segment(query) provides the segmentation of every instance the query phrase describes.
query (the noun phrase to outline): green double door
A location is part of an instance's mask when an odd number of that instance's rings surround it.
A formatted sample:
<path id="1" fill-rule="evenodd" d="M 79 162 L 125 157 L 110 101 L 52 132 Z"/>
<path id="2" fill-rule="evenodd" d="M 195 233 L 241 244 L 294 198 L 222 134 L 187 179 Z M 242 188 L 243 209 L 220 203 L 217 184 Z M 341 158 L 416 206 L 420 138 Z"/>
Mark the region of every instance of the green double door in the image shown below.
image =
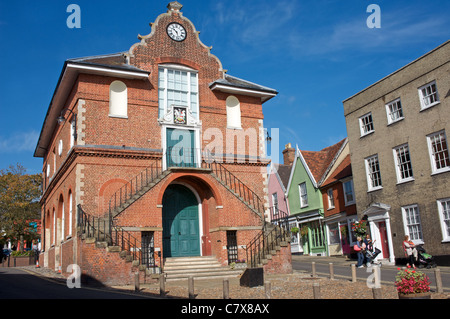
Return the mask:
<path id="1" fill-rule="evenodd" d="M 163 253 L 164 257 L 200 256 L 200 234 L 199 219 L 198 202 L 194 194 L 186 186 L 175 184 L 169 186 L 166 190 L 163 197 L 163 207 L 162 211 L 163 217 Z"/>

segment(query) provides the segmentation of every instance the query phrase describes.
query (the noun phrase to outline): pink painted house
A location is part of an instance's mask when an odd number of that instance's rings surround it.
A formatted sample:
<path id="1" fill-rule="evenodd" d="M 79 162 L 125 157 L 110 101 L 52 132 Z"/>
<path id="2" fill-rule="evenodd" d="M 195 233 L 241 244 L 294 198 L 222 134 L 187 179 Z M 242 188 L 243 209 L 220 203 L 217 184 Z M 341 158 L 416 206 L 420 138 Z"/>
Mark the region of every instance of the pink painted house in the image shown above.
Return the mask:
<path id="1" fill-rule="evenodd" d="M 288 200 L 286 196 L 286 189 L 291 171 L 293 161 L 295 157 L 295 150 L 289 143 L 283 151 L 284 164 L 279 164 L 271 163 L 268 181 L 268 188 L 270 211 L 269 219 L 272 220 L 289 216 L 289 209 Z"/>

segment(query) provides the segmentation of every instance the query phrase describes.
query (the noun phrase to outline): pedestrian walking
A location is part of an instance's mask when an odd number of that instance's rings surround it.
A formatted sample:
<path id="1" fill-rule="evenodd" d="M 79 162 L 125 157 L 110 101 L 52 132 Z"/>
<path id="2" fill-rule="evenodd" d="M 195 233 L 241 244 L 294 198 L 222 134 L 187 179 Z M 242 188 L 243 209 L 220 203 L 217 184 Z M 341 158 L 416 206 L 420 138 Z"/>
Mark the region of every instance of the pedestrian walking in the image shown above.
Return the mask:
<path id="1" fill-rule="evenodd" d="M 407 234 L 404 238 L 403 244 L 403 248 L 405 252 L 405 254 L 407 258 L 407 266 L 412 266 L 410 267 L 416 268 L 415 265 L 416 260 L 417 262 L 418 254 L 416 247 L 415 249 L 415 244 L 410 240 L 408 235 Z"/>
<path id="2" fill-rule="evenodd" d="M 39 243 L 34 240 L 33 239 L 32 245 L 32 249 L 34 256 L 34 263 L 38 268 L 39 252 L 40 254 L 39 247 Z"/>
<path id="3" fill-rule="evenodd" d="M 363 267 L 364 257 L 363 251 L 364 253 L 363 245 L 366 246 L 359 235 L 357 238 L 357 241 L 353 248 L 357 254 L 357 268 L 361 268 Z"/>
<path id="4" fill-rule="evenodd" d="M 364 254 L 366 266 L 369 267 L 371 266 L 373 249 L 373 243 L 376 241 L 372 241 L 371 237 L 370 239 L 370 234 L 366 234 L 366 236 L 364 239 L 365 250 Z"/>

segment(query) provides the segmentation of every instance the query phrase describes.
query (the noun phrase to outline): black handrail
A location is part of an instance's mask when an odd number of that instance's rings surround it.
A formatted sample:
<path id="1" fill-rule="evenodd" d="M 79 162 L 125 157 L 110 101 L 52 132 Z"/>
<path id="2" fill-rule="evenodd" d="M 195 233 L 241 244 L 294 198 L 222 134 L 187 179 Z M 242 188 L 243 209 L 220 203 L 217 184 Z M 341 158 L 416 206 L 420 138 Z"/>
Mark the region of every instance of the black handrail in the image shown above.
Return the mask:
<path id="1" fill-rule="evenodd" d="M 110 218 L 113 218 L 112 213 L 114 211 L 128 201 L 133 198 L 136 194 L 155 180 L 163 171 L 162 165 L 162 160 L 158 158 L 157 162 L 146 168 L 137 175 L 126 184 L 116 191 L 111 197 L 109 201 L 109 212 Z"/>
<path id="2" fill-rule="evenodd" d="M 290 233 L 288 219 L 288 214 L 271 206 L 270 211 L 271 218 L 275 216 L 278 218 L 272 218 L 271 221 L 272 224 L 271 229 L 265 226 L 246 247 L 247 263 L 250 268 L 258 267 L 266 257 L 266 255 L 270 254 L 272 250 L 276 250 L 276 247 L 280 245 L 281 242 L 286 242 L 290 241 L 291 234 Z"/>
<path id="3" fill-rule="evenodd" d="M 211 169 L 214 174 L 217 178 L 237 195 L 246 203 L 250 206 L 257 212 L 261 219 L 264 219 L 264 207 L 263 202 L 258 195 L 220 163 L 215 161 L 213 162 L 202 162 L 203 167 Z"/>
<path id="4" fill-rule="evenodd" d="M 167 167 L 197 167 L 200 163 L 202 168 L 208 168 L 217 178 L 257 213 L 263 222 L 262 229 L 258 235 L 247 246 L 247 260 L 254 266 L 261 263 L 262 257 L 287 237 L 288 230 L 286 212 L 280 215 L 280 211 L 271 210 L 272 223 L 279 226 L 266 233 L 264 217 L 264 205 L 260 197 L 238 178 L 220 163 L 214 160 L 209 152 L 202 152 L 197 149 L 168 147 L 165 156 Z M 82 210 L 81 205 L 78 205 L 80 232 L 90 237 L 95 237 L 99 240 L 108 241 L 109 244 L 118 246 L 132 254 L 134 259 L 142 259 L 140 242 L 122 228 L 114 224 L 113 211 L 130 201 L 144 188 L 156 180 L 164 171 L 162 163 L 163 159 L 158 159 L 156 162 L 142 171 L 112 195 L 109 202 L 109 210 L 106 216 L 101 218 L 88 215 Z M 198 152 L 200 152 L 201 161 L 196 160 Z"/>
<path id="5" fill-rule="evenodd" d="M 143 259 L 141 242 L 131 234 L 119 226 L 113 224 L 111 219 L 107 218 L 96 217 L 88 214 L 82 209 L 81 205 L 78 205 L 78 223 L 79 235 L 86 235 L 86 237 L 94 238 L 98 241 L 105 241 L 111 246 L 116 246 L 120 247 L 121 251 L 125 251 L 133 257 L 133 260 L 139 260 L 141 264 Z M 154 264 L 149 266 L 155 266 Z"/>

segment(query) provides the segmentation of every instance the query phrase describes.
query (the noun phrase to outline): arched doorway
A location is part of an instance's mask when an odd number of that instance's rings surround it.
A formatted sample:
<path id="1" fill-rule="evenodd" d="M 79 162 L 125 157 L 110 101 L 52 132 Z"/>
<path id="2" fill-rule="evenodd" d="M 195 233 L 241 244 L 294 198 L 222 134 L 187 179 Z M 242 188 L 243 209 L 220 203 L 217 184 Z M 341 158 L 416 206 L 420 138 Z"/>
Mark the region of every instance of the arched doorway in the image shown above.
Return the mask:
<path id="1" fill-rule="evenodd" d="M 162 213 L 163 219 L 163 257 L 170 257 L 195 256 L 200 256 L 200 231 L 199 208 L 199 202 L 194 193 L 186 186 L 179 184 L 170 184 L 164 192 Z"/>

